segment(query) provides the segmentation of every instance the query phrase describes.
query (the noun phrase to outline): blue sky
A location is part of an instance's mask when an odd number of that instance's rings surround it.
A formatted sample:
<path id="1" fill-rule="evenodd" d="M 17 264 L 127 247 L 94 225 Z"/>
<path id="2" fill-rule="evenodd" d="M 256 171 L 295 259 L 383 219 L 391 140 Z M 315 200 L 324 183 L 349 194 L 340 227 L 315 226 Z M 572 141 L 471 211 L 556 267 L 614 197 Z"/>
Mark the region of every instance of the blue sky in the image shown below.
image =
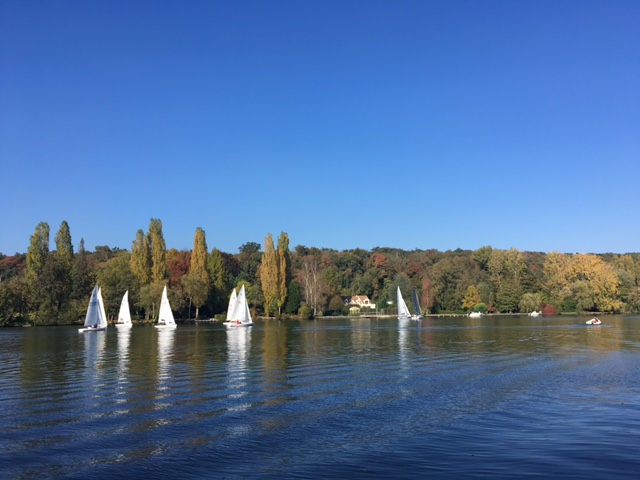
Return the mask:
<path id="1" fill-rule="evenodd" d="M 45 220 L 51 227 L 51 243 L 63 219 L 69 223 L 75 246 L 83 237 L 88 250 L 100 244 L 129 249 L 138 229 L 147 230 L 150 218 L 161 218 L 168 248 L 191 248 L 196 227 L 206 230 L 208 245 L 234 254 L 247 241 L 262 243 L 267 233 L 288 232 L 291 244 L 332 248 L 475 249 L 487 245 L 533 252 L 640 252 L 640 201 L 637 190 L 640 169 L 640 1 L 427 1 L 58 1 L 0 0 L 0 164 L 2 192 L 0 253 L 25 252 L 37 223 Z"/>

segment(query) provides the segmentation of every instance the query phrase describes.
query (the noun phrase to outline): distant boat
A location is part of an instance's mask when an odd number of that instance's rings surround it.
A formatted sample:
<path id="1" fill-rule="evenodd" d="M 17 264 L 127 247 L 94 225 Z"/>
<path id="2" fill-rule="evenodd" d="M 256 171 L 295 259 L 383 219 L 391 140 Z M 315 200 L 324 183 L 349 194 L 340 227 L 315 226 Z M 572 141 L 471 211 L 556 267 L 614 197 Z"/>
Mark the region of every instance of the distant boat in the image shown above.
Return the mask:
<path id="1" fill-rule="evenodd" d="M 132 323 L 129 306 L 128 297 L 128 291 L 126 291 L 122 299 L 118 316 L 118 319 L 116 323 L 116 327 L 131 327 Z"/>
<path id="2" fill-rule="evenodd" d="M 594 317 L 586 322 L 586 324 L 591 325 L 600 325 L 602 322 L 596 317 Z"/>
<path id="3" fill-rule="evenodd" d="M 176 324 L 170 305 L 167 295 L 167 288 L 165 284 L 163 291 L 159 313 L 159 317 L 158 322 L 155 326 L 157 328 L 172 329 L 176 328 Z"/>
<path id="4" fill-rule="evenodd" d="M 483 316 L 484 315 L 480 312 L 477 312 L 475 311 L 470 313 L 467 315 L 471 318 L 478 318 Z"/>
<path id="5" fill-rule="evenodd" d="M 104 331 L 107 327 L 107 319 L 102 298 L 100 286 L 96 285 L 93 290 L 92 293 L 87 310 L 84 325 L 84 327 L 79 329 L 79 332 Z"/>
<path id="6" fill-rule="evenodd" d="M 413 286 L 412 295 L 413 302 L 414 308 L 414 314 L 411 318 L 414 320 L 419 320 L 423 319 L 423 315 L 422 315 L 417 292 L 417 288 Z"/>
<path id="7" fill-rule="evenodd" d="M 253 325 L 252 319 L 247 300 L 244 285 L 243 285 L 233 305 L 233 308 L 231 314 L 227 313 L 227 320 L 223 323 L 228 327 L 241 327 Z M 231 308 L 233 297 L 233 293 L 230 302 L 230 306 Z"/>
<path id="8" fill-rule="evenodd" d="M 398 319 L 402 320 L 405 319 L 411 319 L 411 315 L 409 310 L 401 294 L 400 288 L 398 285 L 397 290 L 397 297 L 398 315 Z"/>
<path id="9" fill-rule="evenodd" d="M 538 312 L 534 310 L 535 311 L 530 312 L 528 315 L 533 317 L 537 317 L 541 315 L 542 313 L 543 312 Z"/>

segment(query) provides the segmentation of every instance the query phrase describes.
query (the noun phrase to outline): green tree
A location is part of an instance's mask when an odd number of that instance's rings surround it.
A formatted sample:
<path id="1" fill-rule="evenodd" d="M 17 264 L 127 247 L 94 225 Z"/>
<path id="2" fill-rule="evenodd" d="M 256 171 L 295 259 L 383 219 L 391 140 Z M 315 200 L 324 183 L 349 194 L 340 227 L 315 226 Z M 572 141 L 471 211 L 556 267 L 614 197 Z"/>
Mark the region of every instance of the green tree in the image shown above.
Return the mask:
<path id="1" fill-rule="evenodd" d="M 519 305 L 520 312 L 525 312 L 527 313 L 535 311 L 541 311 L 543 299 L 540 293 L 531 293 L 529 292 L 522 295 Z"/>
<path id="2" fill-rule="evenodd" d="M 136 282 L 136 278 L 131 270 L 131 254 L 125 251 L 110 259 L 101 266 L 97 273 L 97 281 L 101 288 L 106 312 L 108 318 L 115 318 L 118 313 L 122 297 L 126 291 L 130 291 L 130 298 Z"/>
<path id="3" fill-rule="evenodd" d="M 208 269 L 212 284 L 211 293 L 211 304 L 214 312 L 223 312 L 227 307 L 232 288 L 232 284 L 225 260 L 221 251 L 215 248 L 211 252 L 208 259 Z"/>
<path id="4" fill-rule="evenodd" d="M 34 233 L 30 239 L 30 245 L 27 250 L 25 280 L 29 295 L 30 302 L 35 311 L 32 311 L 34 323 L 40 323 L 40 319 L 36 313 L 43 302 L 43 276 L 49 255 L 49 242 L 50 226 L 45 222 L 40 222 L 37 226 Z"/>
<path id="5" fill-rule="evenodd" d="M 149 232 L 148 234 L 151 252 L 151 278 L 153 283 L 164 283 L 168 277 L 166 257 L 166 245 L 163 234 L 161 219 L 150 219 Z"/>
<path id="6" fill-rule="evenodd" d="M 292 278 L 291 267 L 291 262 L 289 246 L 289 238 L 287 233 L 282 232 L 278 240 L 277 254 L 278 260 L 278 293 L 277 300 L 278 314 L 280 315 L 282 308 L 286 303 L 288 292 L 288 286 Z"/>
<path id="7" fill-rule="evenodd" d="M 288 290 L 289 294 L 285 306 L 285 313 L 290 314 L 296 314 L 300 308 L 302 297 L 300 284 L 297 281 L 293 280 L 289 283 Z"/>
<path id="8" fill-rule="evenodd" d="M 272 235 L 269 233 L 265 239 L 264 252 L 262 256 L 262 262 L 260 268 L 260 276 L 264 298 L 265 315 L 268 317 L 277 306 L 278 296 L 279 298 L 278 258 L 274 246 Z"/>
<path id="9" fill-rule="evenodd" d="M 205 233 L 203 229 L 199 227 L 196 230 L 194 238 L 194 246 L 191 255 L 189 273 L 182 277 L 182 283 L 187 295 L 196 307 L 196 319 L 199 315 L 199 308 L 205 304 L 209 295 L 210 283 L 210 276 L 207 268 L 208 252 Z"/>

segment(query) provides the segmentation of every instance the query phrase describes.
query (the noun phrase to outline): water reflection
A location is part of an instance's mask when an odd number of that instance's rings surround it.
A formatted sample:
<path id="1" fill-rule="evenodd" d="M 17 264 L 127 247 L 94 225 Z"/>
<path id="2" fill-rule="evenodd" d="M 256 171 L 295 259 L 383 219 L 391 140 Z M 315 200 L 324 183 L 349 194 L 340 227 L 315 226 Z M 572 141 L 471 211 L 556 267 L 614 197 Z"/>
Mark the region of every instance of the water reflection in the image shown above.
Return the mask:
<path id="1" fill-rule="evenodd" d="M 169 378 L 169 369 L 173 355 L 175 336 L 176 330 L 172 329 L 158 329 L 157 333 L 158 337 L 158 381 L 160 389 L 166 388 L 165 385 Z"/>
<path id="2" fill-rule="evenodd" d="M 352 329 L 351 339 L 354 352 L 366 352 L 372 349 L 371 338 L 371 319 L 367 318 L 355 318 L 351 320 Z"/>
<path id="3" fill-rule="evenodd" d="M 251 327 L 243 328 L 228 328 L 226 332 L 227 336 L 227 351 L 228 383 L 230 391 L 228 398 L 234 400 L 239 400 L 241 403 L 234 403 L 227 409 L 230 411 L 238 412 L 247 410 L 252 405 L 246 400 L 240 400 L 248 395 L 248 372 L 247 363 L 251 340 Z M 249 427 L 243 423 L 236 425 L 233 430 L 232 434 L 244 434 Z"/>
<path id="4" fill-rule="evenodd" d="M 117 339 L 118 343 L 117 352 L 118 356 L 117 369 L 117 394 L 116 403 L 126 403 L 126 387 L 129 382 L 128 379 L 130 355 L 129 351 L 130 347 L 131 328 L 120 328 L 117 330 L 118 334 Z"/>

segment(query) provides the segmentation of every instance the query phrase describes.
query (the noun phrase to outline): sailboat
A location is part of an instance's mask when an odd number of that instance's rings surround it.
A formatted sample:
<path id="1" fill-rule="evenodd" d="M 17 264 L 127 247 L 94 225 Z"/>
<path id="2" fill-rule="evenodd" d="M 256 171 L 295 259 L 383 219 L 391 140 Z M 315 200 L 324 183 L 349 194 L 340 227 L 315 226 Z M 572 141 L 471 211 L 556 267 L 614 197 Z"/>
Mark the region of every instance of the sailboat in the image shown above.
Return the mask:
<path id="1" fill-rule="evenodd" d="M 107 319 L 102 298 L 100 286 L 96 285 L 93 290 L 89 303 L 83 327 L 79 329 L 79 333 L 93 331 L 104 331 L 107 327 Z"/>
<path id="2" fill-rule="evenodd" d="M 246 297 L 244 284 L 241 288 L 240 292 L 237 297 L 230 316 L 228 312 L 227 320 L 223 323 L 228 327 L 240 327 L 249 326 L 253 324 Z M 233 300 L 233 293 L 231 298 Z M 230 300 L 230 307 L 232 302 Z"/>
<path id="3" fill-rule="evenodd" d="M 226 321 L 230 321 L 233 314 L 234 309 L 237 302 L 237 296 L 236 289 L 234 288 L 231 295 L 229 303 L 227 312 Z"/>
<path id="4" fill-rule="evenodd" d="M 167 288 L 165 284 L 163 291 L 160 308 L 159 315 L 158 323 L 154 326 L 157 328 L 171 329 L 175 329 L 176 327 L 175 319 L 174 318 L 167 295 Z"/>
<path id="5" fill-rule="evenodd" d="M 118 319 L 115 325 L 118 327 L 132 327 L 132 323 L 129 306 L 128 297 L 128 291 L 126 291 L 122 299 L 118 316 Z"/>
<path id="6" fill-rule="evenodd" d="M 413 286 L 412 295 L 413 302 L 414 308 L 414 314 L 411 318 L 414 320 L 419 320 L 423 319 L 423 315 L 422 315 L 417 292 L 417 288 Z"/>
<path id="7" fill-rule="evenodd" d="M 398 319 L 402 320 L 405 319 L 410 319 L 411 315 L 407 306 L 402 296 L 399 285 L 397 288 L 397 297 L 398 315 Z"/>

